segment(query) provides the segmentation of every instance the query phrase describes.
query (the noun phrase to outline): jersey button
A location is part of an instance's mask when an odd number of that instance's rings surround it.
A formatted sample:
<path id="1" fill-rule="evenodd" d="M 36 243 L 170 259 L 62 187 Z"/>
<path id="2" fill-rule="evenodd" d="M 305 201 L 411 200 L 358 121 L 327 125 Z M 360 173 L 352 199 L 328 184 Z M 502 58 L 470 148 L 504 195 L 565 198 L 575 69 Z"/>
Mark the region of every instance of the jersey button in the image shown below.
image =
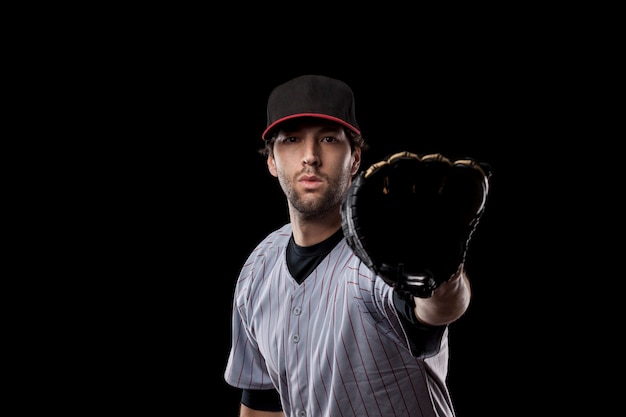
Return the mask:
<path id="1" fill-rule="evenodd" d="M 298 334 L 294 334 L 292 337 L 292 342 L 294 343 L 298 343 L 299 341 L 299 336 Z"/>
<path id="2" fill-rule="evenodd" d="M 294 315 L 298 316 L 299 315 L 300 315 L 302 310 L 301 309 L 300 307 L 294 307 L 293 311 Z"/>
<path id="3" fill-rule="evenodd" d="M 306 412 L 303 410 L 302 410 L 298 412 L 298 417 L 304 417 L 306 416 Z"/>

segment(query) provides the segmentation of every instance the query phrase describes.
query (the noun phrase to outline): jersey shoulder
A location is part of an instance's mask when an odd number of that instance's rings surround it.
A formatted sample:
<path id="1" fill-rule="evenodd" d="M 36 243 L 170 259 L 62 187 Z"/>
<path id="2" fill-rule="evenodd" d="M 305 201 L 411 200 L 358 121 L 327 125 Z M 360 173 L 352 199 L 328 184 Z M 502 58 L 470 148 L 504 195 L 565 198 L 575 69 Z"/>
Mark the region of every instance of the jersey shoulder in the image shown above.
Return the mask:
<path id="1" fill-rule="evenodd" d="M 262 267 L 266 267 L 284 259 L 284 254 L 290 238 L 292 234 L 292 228 L 290 223 L 288 223 L 270 233 L 258 243 L 249 255 L 244 264 L 240 273 L 240 277 L 251 275 L 251 271 L 257 271 Z"/>
<path id="2" fill-rule="evenodd" d="M 290 223 L 288 223 L 268 234 L 255 248 L 250 255 L 250 258 L 255 257 L 269 253 L 274 253 L 277 251 L 285 250 L 292 234 L 292 227 Z"/>

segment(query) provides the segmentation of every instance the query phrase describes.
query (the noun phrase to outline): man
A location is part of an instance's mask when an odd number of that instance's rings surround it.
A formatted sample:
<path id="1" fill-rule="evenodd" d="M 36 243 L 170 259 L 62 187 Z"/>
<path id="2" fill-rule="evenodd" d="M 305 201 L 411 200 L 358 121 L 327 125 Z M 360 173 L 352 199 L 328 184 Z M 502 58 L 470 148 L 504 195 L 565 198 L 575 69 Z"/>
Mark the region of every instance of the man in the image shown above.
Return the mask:
<path id="1" fill-rule="evenodd" d="M 454 274 L 426 297 L 405 297 L 370 269 L 349 247 L 342 230 L 341 202 L 361 167 L 362 153 L 367 148 L 356 119 L 354 97 L 351 88 L 342 81 L 318 75 L 303 75 L 276 87 L 269 96 L 267 107 L 268 124 L 262 135 L 268 170 L 278 180 L 287 200 L 290 222 L 269 234 L 251 253 L 241 270 L 234 293 L 232 327 L 232 344 L 225 371 L 226 382 L 243 390 L 240 408 L 240 417 L 270 416 L 309 417 L 413 416 L 448 417 L 456 415 L 446 382 L 448 366 L 448 325 L 461 317 L 469 306 L 471 294 L 469 281 L 462 264 Z"/>

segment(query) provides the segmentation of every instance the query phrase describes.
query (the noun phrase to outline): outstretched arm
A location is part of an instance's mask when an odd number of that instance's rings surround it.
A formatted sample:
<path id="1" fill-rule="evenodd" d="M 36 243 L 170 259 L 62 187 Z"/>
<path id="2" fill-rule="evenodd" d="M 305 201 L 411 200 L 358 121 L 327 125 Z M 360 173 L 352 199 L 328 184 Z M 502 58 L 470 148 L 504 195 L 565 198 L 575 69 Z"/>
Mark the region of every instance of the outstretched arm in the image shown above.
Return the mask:
<path id="1" fill-rule="evenodd" d="M 428 325 L 436 326 L 449 324 L 460 318 L 465 312 L 469 305 L 471 297 L 471 287 L 466 273 L 462 267 L 459 273 L 449 280 L 443 283 L 437 287 L 429 298 L 414 297 L 415 305 L 414 311 L 418 321 Z"/>

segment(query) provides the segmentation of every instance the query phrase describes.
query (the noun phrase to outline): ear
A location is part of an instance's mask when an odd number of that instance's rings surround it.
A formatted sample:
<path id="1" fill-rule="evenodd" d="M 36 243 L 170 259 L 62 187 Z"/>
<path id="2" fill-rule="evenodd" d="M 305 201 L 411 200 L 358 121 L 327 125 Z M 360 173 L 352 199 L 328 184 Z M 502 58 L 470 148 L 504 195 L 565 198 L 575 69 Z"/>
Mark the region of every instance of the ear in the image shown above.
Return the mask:
<path id="1" fill-rule="evenodd" d="M 354 153 L 353 156 L 354 160 L 352 164 L 351 173 L 352 176 L 356 174 L 358 171 L 360 167 L 361 161 L 361 153 L 362 149 L 361 148 L 357 148 Z"/>
<path id="2" fill-rule="evenodd" d="M 267 160 L 267 164 L 269 172 L 275 177 L 279 176 L 277 174 L 275 162 L 274 158 L 272 156 L 268 156 Z"/>

